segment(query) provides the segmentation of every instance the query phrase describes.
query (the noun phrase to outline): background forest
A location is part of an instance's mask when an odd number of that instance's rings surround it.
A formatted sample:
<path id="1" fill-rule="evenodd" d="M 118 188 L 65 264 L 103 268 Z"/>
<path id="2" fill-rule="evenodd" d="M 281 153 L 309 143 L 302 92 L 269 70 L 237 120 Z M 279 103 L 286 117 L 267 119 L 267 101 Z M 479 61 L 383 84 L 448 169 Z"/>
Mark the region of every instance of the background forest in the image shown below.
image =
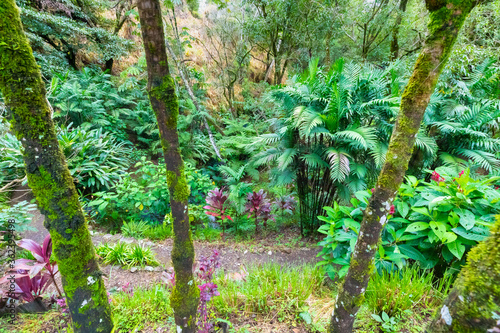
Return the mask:
<path id="1" fill-rule="evenodd" d="M 189 219 L 197 253 L 196 276 L 202 295 L 197 326 L 200 332 L 323 332 L 328 326 L 339 282 L 347 275 L 363 216 L 385 160 L 403 94 L 428 34 L 429 13 L 423 0 L 186 0 L 161 0 L 169 65 L 179 100 L 178 135 L 189 192 Z M 176 281 L 168 262 L 173 235 L 173 221 L 160 130 L 148 96 L 148 70 L 136 0 L 16 0 L 22 23 L 42 75 L 58 139 L 90 227 L 99 260 L 109 278 L 107 288 L 115 318 L 115 332 L 168 332 L 175 329 L 169 295 Z M 448 294 L 473 247 L 489 237 L 500 207 L 500 1 L 492 1 L 475 8 L 466 20 L 425 111 L 405 178 L 394 202 L 375 257 L 375 273 L 370 280 L 364 302 L 354 327 L 356 332 L 423 332 Z M 40 244 L 46 240 L 41 222 L 36 226 L 37 204 L 29 193 L 22 145 L 12 131 L 7 107 L 0 96 L 0 218 L 6 230 L 7 219 L 15 217 L 17 238 L 34 238 Z M 44 314 L 23 314 L 16 328 L 19 332 L 70 332 L 68 309 L 59 287 L 60 280 L 50 251 L 45 253 L 47 265 L 31 275 L 19 298 L 20 304 L 43 299 Z M 20 258 L 40 261 L 32 247 L 20 242 Z M 499 305 L 490 316 L 500 321 Z"/>

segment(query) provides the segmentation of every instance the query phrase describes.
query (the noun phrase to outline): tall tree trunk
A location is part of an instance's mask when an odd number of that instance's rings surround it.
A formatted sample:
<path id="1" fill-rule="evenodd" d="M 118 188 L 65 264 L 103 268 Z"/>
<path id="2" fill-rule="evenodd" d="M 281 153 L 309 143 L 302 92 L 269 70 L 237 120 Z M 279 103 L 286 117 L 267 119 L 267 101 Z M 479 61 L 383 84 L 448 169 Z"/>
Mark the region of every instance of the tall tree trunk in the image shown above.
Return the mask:
<path id="1" fill-rule="evenodd" d="M 427 333 L 462 332 L 500 332 L 500 322 L 493 318 L 494 314 L 500 317 L 500 217 L 498 215 L 496 224 L 491 230 L 491 235 L 469 252 L 466 265 L 461 271 L 450 294 L 438 311 L 434 320 L 427 329 Z"/>
<path id="2" fill-rule="evenodd" d="M 347 276 L 339 291 L 332 315 L 329 332 L 342 333 L 351 332 L 356 315 L 364 299 L 364 295 L 370 276 L 374 269 L 374 256 L 377 250 L 381 232 L 387 221 L 390 208 L 405 175 L 415 142 L 416 136 L 431 95 L 435 88 L 439 76 L 448 58 L 464 20 L 476 4 L 476 1 L 434 0 L 426 0 L 426 5 L 430 13 L 429 36 L 425 42 L 424 47 L 417 61 L 412 75 L 403 94 L 399 114 L 394 128 L 383 168 L 378 178 L 377 184 L 364 215 L 356 245 L 351 257 L 350 266 Z"/>
<path id="3" fill-rule="evenodd" d="M 208 134 L 210 142 L 216 154 L 220 161 L 224 161 L 216 144 L 215 139 L 205 116 L 201 112 L 201 108 L 195 95 L 194 94 L 190 84 L 184 71 L 182 63 L 179 62 L 176 57 L 175 54 L 167 41 L 166 43 L 166 47 L 175 63 L 177 67 L 179 73 L 186 89 L 196 109 L 200 114 L 202 118 L 203 124 Z"/>
<path id="4" fill-rule="evenodd" d="M 0 5 L 0 87 L 11 117 L 12 128 L 24 149 L 23 155 L 29 185 L 33 191 L 40 209 L 45 216 L 44 226 L 49 230 L 52 239 L 54 251 L 62 278 L 63 286 L 72 319 L 74 332 L 111 332 L 113 325 L 107 294 L 85 219 L 73 181 L 58 143 L 54 125 L 51 118 L 44 83 L 23 30 L 18 10 L 14 0 L 1 0 Z"/>
<path id="5" fill-rule="evenodd" d="M 399 8 L 399 12 L 397 17 L 395 26 L 392 32 L 392 39 L 390 48 L 391 60 L 392 61 L 394 61 L 398 59 L 399 55 L 399 42 L 398 40 L 400 27 L 402 22 L 402 17 L 404 13 L 406 10 L 407 4 L 409 0 L 401 0 L 400 3 Z"/>
<path id="6" fill-rule="evenodd" d="M 173 309 L 178 332 L 195 332 L 196 326 L 196 315 L 199 299 L 199 290 L 195 283 L 192 269 L 194 258 L 194 248 L 191 236 L 188 213 L 188 200 L 189 192 L 184 171 L 184 164 L 181 156 L 177 128 L 177 121 L 179 110 L 174 81 L 169 72 L 161 9 L 159 0 L 139 0 L 138 6 L 143 40 L 146 56 L 148 75 L 148 84 L 147 88 L 151 104 L 157 118 L 167 171 L 167 181 L 170 194 L 170 202 L 173 219 L 174 241 L 172 253 L 172 260 L 175 272 L 176 283 L 171 296 L 171 305 Z"/>

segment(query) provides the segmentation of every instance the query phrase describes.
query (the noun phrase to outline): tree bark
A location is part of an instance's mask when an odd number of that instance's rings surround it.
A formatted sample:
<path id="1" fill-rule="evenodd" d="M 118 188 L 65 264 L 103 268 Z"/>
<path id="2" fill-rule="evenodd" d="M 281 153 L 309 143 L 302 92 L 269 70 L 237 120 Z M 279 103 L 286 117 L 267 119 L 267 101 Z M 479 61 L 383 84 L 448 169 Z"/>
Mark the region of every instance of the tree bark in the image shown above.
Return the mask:
<path id="1" fill-rule="evenodd" d="M 401 0 L 399 7 L 399 11 L 395 26 L 392 33 L 392 38 L 390 50 L 391 57 L 391 61 L 396 61 L 399 57 L 399 42 L 398 40 L 400 27 L 402 22 L 402 17 L 407 8 L 407 4 L 409 0 Z"/>
<path id="2" fill-rule="evenodd" d="M 23 157 L 26 167 L 28 182 L 36 198 L 38 206 L 45 217 L 44 224 L 52 238 L 54 252 L 62 278 L 62 282 L 72 320 L 74 332 L 111 332 L 113 325 L 110 306 L 100 270 L 85 219 L 73 181 L 59 146 L 54 125 L 52 121 L 44 84 L 27 39 L 24 33 L 18 9 L 14 0 L 1 0 L 0 5 L 0 87 L 9 111 L 13 131 L 24 147 Z"/>
<path id="3" fill-rule="evenodd" d="M 181 64 L 176 58 L 175 54 L 167 42 L 166 45 L 167 49 L 171 55 L 177 67 L 182 80 L 187 91 L 196 109 L 201 115 L 205 129 L 206 129 L 212 146 L 216 155 L 220 161 L 224 161 L 216 144 L 215 138 L 214 138 L 211 130 L 208 124 L 206 117 L 201 114 L 201 108 L 192 90 L 191 86 L 188 81 Z"/>
<path id="4" fill-rule="evenodd" d="M 429 36 L 425 42 L 424 47 L 415 65 L 413 73 L 403 93 L 399 114 L 391 138 L 385 162 L 379 177 L 373 194 L 366 209 L 360 229 L 358 241 L 352 254 L 348 273 L 339 291 L 332 315 L 329 332 L 340 333 L 351 332 L 356 315 L 364 299 L 364 295 L 370 276 L 374 269 L 374 256 L 377 250 L 381 232 L 386 224 L 391 205 L 403 180 L 424 113 L 441 72 L 447 61 L 460 29 L 465 19 L 477 3 L 476 1 L 434 0 L 426 0 L 426 4 L 430 13 Z"/>
<path id="5" fill-rule="evenodd" d="M 500 332 L 500 322 L 493 318 L 493 314 L 500 315 L 500 218 L 498 215 L 496 224 L 492 229 L 489 237 L 470 251 L 468 255 L 467 264 L 461 271 L 450 294 L 436 314 L 435 318 L 426 331 L 428 333 L 461 332 Z"/>
<path id="6" fill-rule="evenodd" d="M 174 81 L 169 71 L 161 9 L 159 0 L 139 0 L 138 5 L 143 41 L 145 50 L 148 74 L 148 84 L 147 88 L 152 108 L 156 114 L 167 171 L 167 181 L 170 194 L 170 202 L 173 219 L 174 241 L 172 253 L 172 260 L 175 272 L 176 282 L 171 295 L 171 305 L 173 309 L 178 332 L 196 332 L 196 315 L 200 292 L 195 282 L 192 269 L 194 258 L 194 248 L 191 236 L 188 212 L 188 200 L 189 192 L 184 171 L 184 164 L 181 156 L 177 128 L 177 120 L 179 113 L 179 106 L 176 94 Z"/>

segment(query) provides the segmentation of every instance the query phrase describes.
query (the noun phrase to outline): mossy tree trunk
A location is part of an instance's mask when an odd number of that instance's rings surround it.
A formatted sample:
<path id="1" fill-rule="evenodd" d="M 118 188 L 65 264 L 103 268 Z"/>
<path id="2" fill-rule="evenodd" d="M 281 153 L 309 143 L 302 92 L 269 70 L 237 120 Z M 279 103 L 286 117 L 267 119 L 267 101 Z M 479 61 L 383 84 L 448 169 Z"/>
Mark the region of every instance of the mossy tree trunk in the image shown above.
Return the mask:
<path id="1" fill-rule="evenodd" d="M 73 181 L 59 146 L 51 117 L 44 84 L 27 39 L 24 33 L 15 0 L 1 0 L 0 5 L 0 88 L 8 108 L 13 130 L 25 149 L 23 154 L 28 182 L 36 198 L 39 208 L 45 216 L 44 224 L 51 234 L 54 252 L 57 260 L 75 332 L 110 332 L 113 327 L 111 311 L 101 273 L 84 216 Z"/>
<path id="2" fill-rule="evenodd" d="M 406 87 L 402 97 L 400 111 L 392 134 L 385 162 L 363 218 L 357 243 L 351 257 L 350 266 L 347 276 L 340 288 L 331 318 L 329 332 L 340 333 L 351 332 L 356 315 L 364 299 L 364 295 L 370 276 L 374 270 L 374 256 L 378 248 L 381 233 L 387 221 L 391 205 L 404 178 L 423 116 L 442 69 L 446 63 L 464 20 L 478 2 L 469 0 L 465 1 L 453 0 L 426 0 L 426 6 L 430 13 L 429 34 L 422 51 L 416 62 L 413 73 Z"/>
<path id="3" fill-rule="evenodd" d="M 167 172 L 167 181 L 170 194 L 170 202 L 173 220 L 174 242 L 172 253 L 172 261 L 174 266 L 176 281 L 171 297 L 171 305 L 174 311 L 177 332 L 195 332 L 196 326 L 196 315 L 199 299 L 199 290 L 195 283 L 192 270 L 194 258 L 194 248 L 191 236 L 188 213 L 188 200 L 189 192 L 184 171 L 184 166 L 180 151 L 177 124 L 179 109 L 178 101 L 175 90 L 175 84 L 169 72 L 161 9 L 159 0 L 139 0 L 138 5 L 143 41 L 145 50 L 148 74 L 148 91 L 151 104 L 157 119 Z"/>
<path id="4" fill-rule="evenodd" d="M 494 316 L 500 316 L 500 215 L 491 231 L 491 235 L 469 252 L 466 265 L 461 271 L 450 294 L 438 311 L 434 320 L 427 329 L 427 333 L 462 332 L 500 332 L 500 322 Z"/>

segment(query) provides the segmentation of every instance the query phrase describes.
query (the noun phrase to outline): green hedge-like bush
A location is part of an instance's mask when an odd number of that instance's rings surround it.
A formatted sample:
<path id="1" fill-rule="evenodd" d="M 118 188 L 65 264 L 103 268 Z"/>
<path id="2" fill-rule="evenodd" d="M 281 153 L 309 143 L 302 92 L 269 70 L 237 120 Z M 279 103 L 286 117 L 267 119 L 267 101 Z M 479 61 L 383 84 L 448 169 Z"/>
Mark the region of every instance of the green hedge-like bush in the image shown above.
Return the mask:
<path id="1" fill-rule="evenodd" d="M 406 183 L 402 185 L 392 208 L 393 212 L 382 234 L 382 242 L 376 255 L 376 266 L 379 270 L 405 266 L 410 261 L 415 261 L 423 268 L 437 268 L 442 272 L 450 268 L 458 269 L 465 261 L 465 254 L 476 244 L 487 237 L 495 219 L 495 215 L 500 213 L 500 192 L 495 184 L 499 182 L 500 177 L 471 177 L 468 169 L 456 175 L 451 169 L 439 168 L 433 173 L 431 182 L 420 181 L 412 176 L 406 177 Z M 333 207 L 325 207 L 328 216 L 318 217 L 326 223 L 318 230 L 327 236 L 318 244 L 323 247 L 320 255 L 325 259 L 319 263 L 328 266 L 328 271 L 332 279 L 337 273 L 341 278 L 347 273 L 350 257 L 356 243 L 364 211 L 372 192 L 368 190 L 357 192 L 351 202 L 352 206 L 341 206 L 335 203 Z"/>

